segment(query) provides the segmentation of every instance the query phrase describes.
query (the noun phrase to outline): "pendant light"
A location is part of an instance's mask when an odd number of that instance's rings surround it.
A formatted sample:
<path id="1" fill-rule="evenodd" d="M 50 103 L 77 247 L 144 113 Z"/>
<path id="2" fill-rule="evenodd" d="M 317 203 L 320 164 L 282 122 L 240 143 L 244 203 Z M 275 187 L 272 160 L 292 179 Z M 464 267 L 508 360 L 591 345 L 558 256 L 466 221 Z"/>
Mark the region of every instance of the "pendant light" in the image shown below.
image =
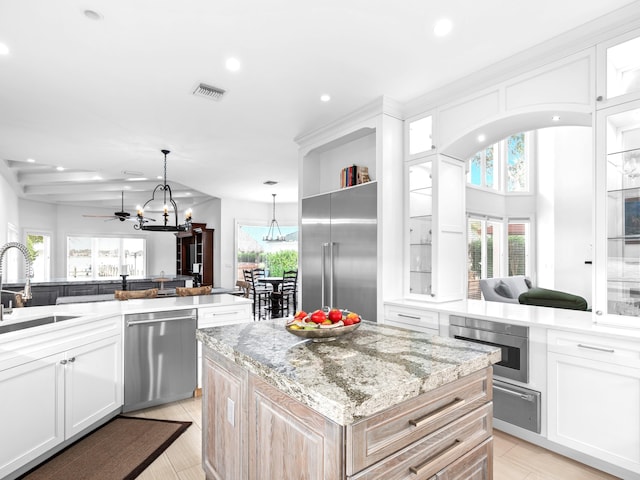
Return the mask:
<path id="1" fill-rule="evenodd" d="M 277 221 L 275 217 L 275 200 L 276 194 L 272 194 L 273 198 L 273 216 L 267 235 L 263 237 L 263 241 L 268 242 L 284 242 L 285 238 L 282 234 L 279 226 Z M 279 235 L 274 236 L 276 227 Z"/>
<path id="2" fill-rule="evenodd" d="M 151 198 L 141 207 L 137 205 L 137 217 L 138 223 L 133 227 L 138 230 L 172 232 L 181 232 L 190 230 L 192 222 L 192 213 L 190 208 L 185 213 L 185 220 L 183 224 L 178 224 L 178 217 L 176 204 L 172 197 L 171 187 L 167 183 L 167 155 L 171 152 L 168 150 L 160 150 L 164 155 L 164 179 L 163 184 L 158 184 L 154 189 Z M 144 218 L 144 210 L 148 204 L 155 200 L 155 194 L 162 191 L 163 199 L 163 222 L 159 225 L 148 225 L 149 219 Z M 169 220 L 172 215 L 175 222 L 170 225 Z M 168 213 L 171 207 L 172 214 Z"/>

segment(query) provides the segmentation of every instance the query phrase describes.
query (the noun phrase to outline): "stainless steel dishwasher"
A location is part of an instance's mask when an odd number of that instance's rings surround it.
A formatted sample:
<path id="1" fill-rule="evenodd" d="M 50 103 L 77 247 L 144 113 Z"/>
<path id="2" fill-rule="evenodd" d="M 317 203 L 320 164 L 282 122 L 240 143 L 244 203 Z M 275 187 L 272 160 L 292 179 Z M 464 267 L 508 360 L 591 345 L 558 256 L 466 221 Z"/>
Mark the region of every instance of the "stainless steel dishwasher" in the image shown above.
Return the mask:
<path id="1" fill-rule="evenodd" d="M 195 333 L 197 321 L 197 309 L 190 309 L 125 315 L 124 354 L 124 412 L 135 410 L 191 397 L 196 387 L 196 344 Z"/>

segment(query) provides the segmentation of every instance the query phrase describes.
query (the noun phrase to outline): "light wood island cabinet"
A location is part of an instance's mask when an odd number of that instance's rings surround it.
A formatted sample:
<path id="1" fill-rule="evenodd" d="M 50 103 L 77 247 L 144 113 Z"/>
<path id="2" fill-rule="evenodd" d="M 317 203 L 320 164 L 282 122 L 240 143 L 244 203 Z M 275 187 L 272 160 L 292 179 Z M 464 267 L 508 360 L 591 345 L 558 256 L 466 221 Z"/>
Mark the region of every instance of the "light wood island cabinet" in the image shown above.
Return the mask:
<path id="1" fill-rule="evenodd" d="M 203 465 L 208 479 L 410 479 L 492 479 L 492 381 L 491 364 L 499 360 L 499 350 L 428 334 L 381 326 L 366 322 L 352 334 L 326 343 L 304 341 L 287 333 L 279 321 L 198 330 L 198 338 L 204 344 L 203 443 Z"/>

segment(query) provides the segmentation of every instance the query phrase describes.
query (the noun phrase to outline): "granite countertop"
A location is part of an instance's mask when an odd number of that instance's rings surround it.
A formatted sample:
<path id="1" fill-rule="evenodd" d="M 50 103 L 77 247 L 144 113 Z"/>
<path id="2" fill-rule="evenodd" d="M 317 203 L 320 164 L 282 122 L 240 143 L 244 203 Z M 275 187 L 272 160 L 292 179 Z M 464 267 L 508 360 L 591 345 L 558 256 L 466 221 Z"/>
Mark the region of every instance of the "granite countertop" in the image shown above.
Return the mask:
<path id="1" fill-rule="evenodd" d="M 195 335 L 203 344 L 340 425 L 348 425 L 404 401 L 487 367 L 500 360 L 500 349 L 444 337 L 387 326 L 365 321 L 356 331 L 329 342 L 314 343 L 286 332 L 282 319 L 240 325 L 199 329 Z"/>

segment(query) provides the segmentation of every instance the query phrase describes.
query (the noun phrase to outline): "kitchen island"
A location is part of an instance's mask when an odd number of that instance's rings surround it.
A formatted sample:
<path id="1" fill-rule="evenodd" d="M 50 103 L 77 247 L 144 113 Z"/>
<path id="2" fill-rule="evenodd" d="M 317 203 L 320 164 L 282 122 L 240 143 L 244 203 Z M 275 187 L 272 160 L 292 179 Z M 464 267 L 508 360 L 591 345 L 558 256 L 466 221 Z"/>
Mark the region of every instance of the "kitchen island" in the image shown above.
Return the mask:
<path id="1" fill-rule="evenodd" d="M 328 342 L 315 343 L 289 334 L 280 319 L 244 325 L 199 329 L 196 336 L 203 344 L 203 467 L 209 479 L 340 479 L 411 478 L 417 479 L 492 478 L 492 365 L 500 360 L 500 349 L 443 337 L 364 322 L 355 332 Z"/>

